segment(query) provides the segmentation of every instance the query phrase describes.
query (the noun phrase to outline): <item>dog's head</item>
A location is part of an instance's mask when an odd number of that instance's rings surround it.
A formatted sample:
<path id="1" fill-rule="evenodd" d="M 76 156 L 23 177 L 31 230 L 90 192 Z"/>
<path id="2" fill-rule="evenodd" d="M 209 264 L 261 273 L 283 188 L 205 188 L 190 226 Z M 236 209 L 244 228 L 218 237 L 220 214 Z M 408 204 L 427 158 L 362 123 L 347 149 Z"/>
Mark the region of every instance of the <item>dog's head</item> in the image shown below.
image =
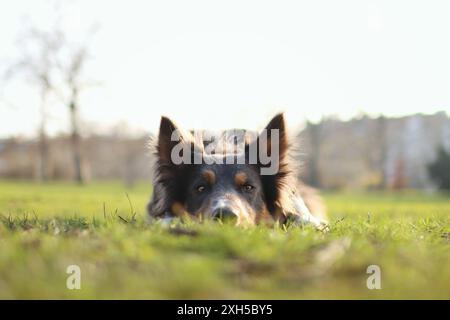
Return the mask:
<path id="1" fill-rule="evenodd" d="M 280 213 L 280 204 L 290 171 L 287 164 L 287 153 L 288 145 L 283 115 L 279 114 L 272 119 L 262 132 L 258 134 L 237 130 L 223 132 L 219 137 L 206 134 L 183 131 L 168 118 L 162 117 L 155 151 L 157 160 L 155 170 L 153 198 L 148 207 L 150 215 L 155 217 L 168 215 L 197 217 L 235 221 L 239 224 L 252 224 L 277 218 Z"/>

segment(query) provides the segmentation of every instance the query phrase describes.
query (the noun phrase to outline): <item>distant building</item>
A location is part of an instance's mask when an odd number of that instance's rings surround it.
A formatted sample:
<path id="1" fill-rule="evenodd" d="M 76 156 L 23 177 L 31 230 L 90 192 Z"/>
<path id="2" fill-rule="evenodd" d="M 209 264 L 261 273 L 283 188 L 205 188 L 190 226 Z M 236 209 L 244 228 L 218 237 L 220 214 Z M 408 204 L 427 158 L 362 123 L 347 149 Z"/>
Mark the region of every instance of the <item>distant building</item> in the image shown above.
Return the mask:
<path id="1" fill-rule="evenodd" d="M 450 151 L 450 119 L 444 111 L 431 115 L 425 115 L 419 114 L 396 118 L 387 118 L 383 117 L 373 118 L 365 116 L 348 121 L 342 121 L 335 119 L 325 119 L 317 124 L 309 123 L 305 129 L 300 135 L 303 156 L 300 160 L 304 162 L 304 170 L 302 177 L 307 181 L 320 187 L 331 188 L 356 187 L 381 188 L 386 187 L 433 188 L 433 184 L 429 178 L 426 166 L 435 159 L 438 146 L 443 146 Z"/>

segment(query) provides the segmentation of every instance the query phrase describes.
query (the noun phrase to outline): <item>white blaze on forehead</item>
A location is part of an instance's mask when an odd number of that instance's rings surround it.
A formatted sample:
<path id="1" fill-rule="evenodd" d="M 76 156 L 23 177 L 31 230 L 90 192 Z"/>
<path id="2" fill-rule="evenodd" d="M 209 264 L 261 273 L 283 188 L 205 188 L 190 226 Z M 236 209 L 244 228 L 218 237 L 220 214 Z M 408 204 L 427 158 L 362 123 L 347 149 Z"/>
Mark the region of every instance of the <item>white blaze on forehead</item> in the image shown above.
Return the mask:
<path id="1" fill-rule="evenodd" d="M 227 207 L 229 207 L 230 203 L 231 202 L 227 199 L 223 197 L 221 198 L 220 198 L 215 201 L 214 202 L 212 209 L 212 211 L 213 211 Z"/>

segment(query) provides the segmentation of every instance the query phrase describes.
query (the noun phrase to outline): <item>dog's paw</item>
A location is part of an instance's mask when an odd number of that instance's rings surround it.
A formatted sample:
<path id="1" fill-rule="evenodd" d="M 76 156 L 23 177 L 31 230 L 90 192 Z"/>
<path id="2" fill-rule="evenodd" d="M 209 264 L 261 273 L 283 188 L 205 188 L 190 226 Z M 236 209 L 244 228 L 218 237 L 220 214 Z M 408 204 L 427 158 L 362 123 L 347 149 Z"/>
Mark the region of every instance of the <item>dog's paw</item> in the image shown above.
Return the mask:
<path id="1" fill-rule="evenodd" d="M 296 225 L 304 226 L 308 225 L 312 226 L 318 230 L 323 232 L 327 232 L 331 230 L 330 229 L 328 222 L 318 218 L 313 215 L 314 214 L 306 213 L 308 214 L 297 215 L 294 220 Z"/>
<path id="2" fill-rule="evenodd" d="M 320 231 L 326 233 L 330 231 L 330 226 L 328 222 L 323 220 L 320 220 L 320 223 L 315 227 Z"/>

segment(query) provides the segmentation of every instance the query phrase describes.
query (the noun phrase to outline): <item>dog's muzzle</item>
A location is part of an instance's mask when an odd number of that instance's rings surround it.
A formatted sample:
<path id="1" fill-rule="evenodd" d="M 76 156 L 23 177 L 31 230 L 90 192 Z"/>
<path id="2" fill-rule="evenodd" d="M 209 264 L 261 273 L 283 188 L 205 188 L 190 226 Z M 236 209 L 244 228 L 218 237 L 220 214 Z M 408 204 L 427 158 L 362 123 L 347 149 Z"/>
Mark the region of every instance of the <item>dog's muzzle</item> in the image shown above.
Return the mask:
<path id="1" fill-rule="evenodd" d="M 233 221 L 237 220 L 238 216 L 230 207 L 219 207 L 214 210 L 212 215 L 213 219 L 223 221 Z"/>

